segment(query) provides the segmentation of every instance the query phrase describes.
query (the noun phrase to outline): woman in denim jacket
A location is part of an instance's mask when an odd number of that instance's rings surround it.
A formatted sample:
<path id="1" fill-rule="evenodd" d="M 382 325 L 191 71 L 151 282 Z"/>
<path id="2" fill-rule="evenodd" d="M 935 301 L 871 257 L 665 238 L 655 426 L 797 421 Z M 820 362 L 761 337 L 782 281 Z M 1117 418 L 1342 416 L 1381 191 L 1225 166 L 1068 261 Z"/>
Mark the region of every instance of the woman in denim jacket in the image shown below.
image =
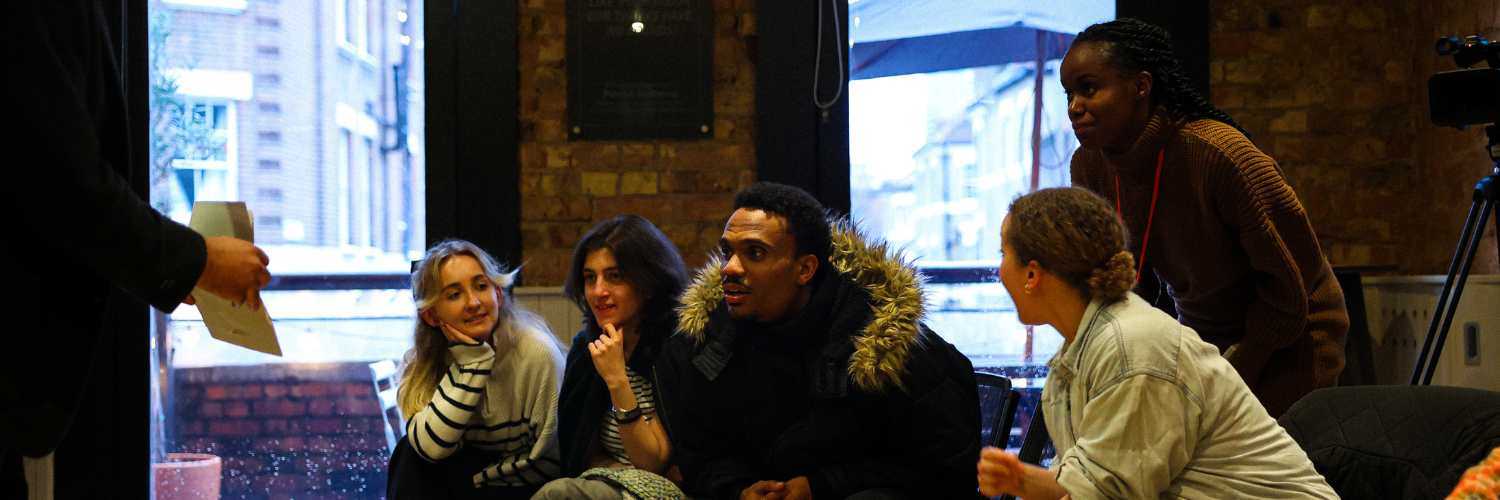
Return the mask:
<path id="1" fill-rule="evenodd" d="M 1042 394 L 1046 423 L 1058 453 L 1050 470 L 1020 463 L 1015 456 L 993 448 L 984 450 L 977 468 L 983 494 L 1010 493 L 1026 498 L 1337 498 L 1295 442 L 1274 421 L 1216 347 L 1129 291 L 1135 281 L 1133 258 L 1126 250 L 1126 232 L 1112 207 L 1100 197 L 1079 187 L 1041 190 L 1013 201 L 1003 225 L 1000 278 L 1013 300 L 1022 323 L 1051 326 L 1064 337 L 1064 344 L 1049 364 L 1050 372 Z"/>

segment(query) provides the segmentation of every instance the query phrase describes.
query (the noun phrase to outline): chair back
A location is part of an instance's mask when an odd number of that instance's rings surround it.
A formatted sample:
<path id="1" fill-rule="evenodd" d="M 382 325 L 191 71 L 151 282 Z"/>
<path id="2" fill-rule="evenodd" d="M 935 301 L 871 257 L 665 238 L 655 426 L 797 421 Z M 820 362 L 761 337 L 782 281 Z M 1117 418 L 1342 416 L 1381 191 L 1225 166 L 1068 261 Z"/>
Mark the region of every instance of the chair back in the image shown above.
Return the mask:
<path id="1" fill-rule="evenodd" d="M 369 367 L 376 396 L 385 425 L 384 430 L 388 451 L 393 453 L 399 438 L 403 436 L 405 423 L 400 411 L 397 393 L 399 379 L 396 363 L 390 359 L 370 363 Z"/>
<path id="2" fill-rule="evenodd" d="M 981 428 L 981 445 L 1005 448 L 1010 445 L 1012 433 L 1011 428 L 1020 396 L 1019 392 L 1013 389 L 1009 378 L 977 371 L 975 375 L 980 404 Z"/>

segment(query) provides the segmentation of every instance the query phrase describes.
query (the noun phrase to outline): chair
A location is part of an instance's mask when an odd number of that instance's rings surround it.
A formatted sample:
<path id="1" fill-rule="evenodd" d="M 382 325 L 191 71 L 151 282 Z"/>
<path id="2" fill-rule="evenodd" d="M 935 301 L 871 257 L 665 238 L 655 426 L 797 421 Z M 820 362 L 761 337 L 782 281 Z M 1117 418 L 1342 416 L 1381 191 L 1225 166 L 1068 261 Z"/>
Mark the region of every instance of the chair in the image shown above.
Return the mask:
<path id="1" fill-rule="evenodd" d="M 1346 334 L 1345 343 L 1345 367 L 1339 378 L 1338 386 L 1370 385 L 1377 383 L 1372 352 L 1372 342 L 1366 317 L 1366 307 L 1361 276 L 1361 272 L 1395 270 L 1384 267 L 1366 267 L 1347 266 L 1334 268 L 1335 276 L 1344 294 L 1346 309 L 1349 319 L 1349 329 Z"/>
<path id="2" fill-rule="evenodd" d="M 381 410 L 381 414 L 385 424 L 384 432 L 388 451 L 394 453 L 399 438 L 404 435 L 404 419 L 400 412 L 397 394 L 398 382 L 398 374 L 395 362 L 391 360 L 383 360 L 369 364 L 376 397 Z"/>
<path id="3" fill-rule="evenodd" d="M 1326 388 L 1313 391 L 1297 402 L 1278 421 L 1306 453 L 1316 469 L 1342 498 L 1442 498 L 1452 491 L 1464 471 L 1484 458 L 1491 450 L 1500 445 L 1500 393 L 1468 388 L 1424 386 L 1360 386 Z"/>
<path id="4" fill-rule="evenodd" d="M 1002 448 L 1008 447 L 1015 413 L 1020 399 L 1020 393 L 1013 389 L 1009 378 L 982 372 L 975 372 L 975 378 L 979 393 L 981 424 L 981 445 Z"/>

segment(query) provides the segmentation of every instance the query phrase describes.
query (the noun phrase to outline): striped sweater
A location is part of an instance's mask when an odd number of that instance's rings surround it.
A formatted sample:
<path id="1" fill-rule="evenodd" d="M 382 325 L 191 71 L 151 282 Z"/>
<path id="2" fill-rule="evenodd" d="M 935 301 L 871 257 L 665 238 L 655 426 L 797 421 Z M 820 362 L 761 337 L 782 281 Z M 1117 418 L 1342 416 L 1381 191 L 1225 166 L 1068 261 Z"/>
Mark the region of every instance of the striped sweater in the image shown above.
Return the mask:
<path id="1" fill-rule="evenodd" d="M 620 426 L 613 416 L 613 411 L 606 411 L 602 418 L 600 439 L 602 447 L 607 454 L 618 463 L 634 466 L 624 445 L 620 431 Z M 656 406 L 655 401 L 655 388 L 651 381 L 627 366 L 625 370 L 638 408 L 644 412 L 654 412 Z"/>
<path id="2" fill-rule="evenodd" d="M 1305 210 L 1277 163 L 1237 130 L 1221 122 L 1206 119 L 1184 122 L 1156 113 L 1130 150 L 1113 156 L 1097 149 L 1077 149 L 1071 163 L 1072 184 L 1094 191 L 1113 203 L 1117 198 L 1130 235 L 1130 248 L 1139 258 L 1142 242 L 1149 238 L 1145 261 L 1168 287 L 1182 323 L 1196 330 L 1204 340 L 1217 345 L 1274 417 L 1312 389 L 1334 385 L 1343 367 L 1343 339 L 1349 326 L 1343 296 Z M 1150 235 L 1143 234 L 1148 223 L 1158 152 L 1165 152 L 1158 199 Z"/>
<path id="3" fill-rule="evenodd" d="M 517 327 L 514 346 L 498 353 L 487 343 L 451 345 L 449 349 L 454 361 L 436 388 L 429 404 L 408 420 L 406 434 L 414 450 L 427 461 L 437 462 L 449 457 L 465 445 L 498 454 L 500 460 L 473 474 L 474 486 L 538 486 L 559 475 L 560 467 L 556 435 L 556 412 L 563 359 L 549 332 Z"/>

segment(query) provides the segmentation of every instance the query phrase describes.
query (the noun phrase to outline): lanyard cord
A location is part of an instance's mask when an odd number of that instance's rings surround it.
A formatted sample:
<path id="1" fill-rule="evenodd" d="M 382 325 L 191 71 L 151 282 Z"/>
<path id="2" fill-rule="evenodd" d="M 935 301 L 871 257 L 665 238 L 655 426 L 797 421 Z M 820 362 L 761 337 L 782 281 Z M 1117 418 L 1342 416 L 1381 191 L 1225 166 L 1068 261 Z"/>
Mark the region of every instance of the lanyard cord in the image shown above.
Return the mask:
<path id="1" fill-rule="evenodd" d="M 1164 163 L 1164 156 L 1165 148 L 1158 152 L 1153 185 L 1152 196 L 1148 213 L 1147 224 L 1142 239 L 1141 251 L 1139 257 L 1135 280 L 1138 284 L 1144 268 L 1150 236 L 1158 199 L 1162 171 Z M 1120 179 L 1117 171 L 1115 176 L 1116 206 L 1117 212 L 1123 220 L 1124 216 L 1121 205 Z"/>

